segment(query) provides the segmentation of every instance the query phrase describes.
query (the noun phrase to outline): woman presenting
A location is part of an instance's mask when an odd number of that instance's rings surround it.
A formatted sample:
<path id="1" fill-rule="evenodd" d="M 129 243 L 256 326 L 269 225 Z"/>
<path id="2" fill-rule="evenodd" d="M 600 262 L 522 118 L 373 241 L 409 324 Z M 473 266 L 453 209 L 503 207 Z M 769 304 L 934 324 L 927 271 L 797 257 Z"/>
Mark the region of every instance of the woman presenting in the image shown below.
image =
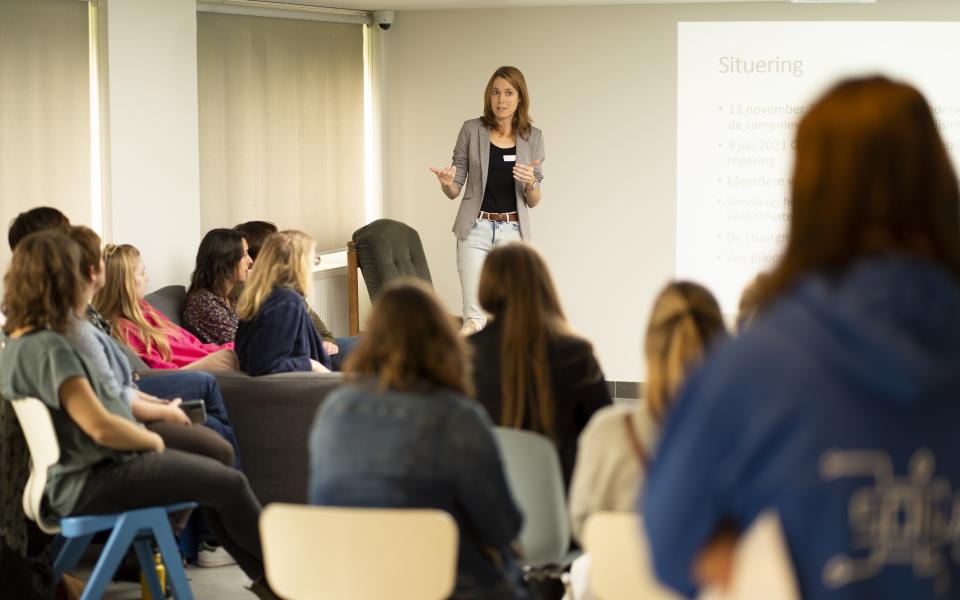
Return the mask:
<path id="1" fill-rule="evenodd" d="M 495 246 L 531 237 L 528 209 L 536 206 L 541 198 L 540 184 L 543 177 L 540 165 L 544 159 L 544 145 L 541 131 L 533 126 L 529 113 L 529 97 L 523 74 L 516 67 L 502 66 L 493 73 L 485 89 L 483 117 L 465 121 L 460 131 L 453 153 L 452 165 L 442 169 L 429 167 L 439 180 L 443 192 L 451 199 L 457 198 L 467 183 L 453 228 L 457 241 L 457 263 L 463 298 L 463 334 L 469 335 L 483 328 L 486 318 L 476 298 L 480 270 L 487 255 Z"/>

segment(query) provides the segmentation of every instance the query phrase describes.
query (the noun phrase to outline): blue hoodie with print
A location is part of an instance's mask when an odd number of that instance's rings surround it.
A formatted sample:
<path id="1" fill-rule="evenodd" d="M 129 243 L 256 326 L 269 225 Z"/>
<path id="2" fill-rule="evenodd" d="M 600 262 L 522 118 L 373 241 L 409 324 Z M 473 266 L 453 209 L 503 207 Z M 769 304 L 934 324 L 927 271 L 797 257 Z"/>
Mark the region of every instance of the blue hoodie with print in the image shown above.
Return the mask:
<path id="1" fill-rule="evenodd" d="M 960 287 L 956 277 L 928 261 L 894 254 L 856 261 L 838 276 L 808 276 L 774 304 L 739 338 L 719 346 L 686 385 L 669 420 L 646 484 L 643 507 L 657 574 L 666 583 L 690 597 L 697 591 L 690 574 L 696 556 L 718 526 L 727 523 L 744 531 L 764 509 L 778 511 L 804 599 L 893 599 L 960 598 Z"/>

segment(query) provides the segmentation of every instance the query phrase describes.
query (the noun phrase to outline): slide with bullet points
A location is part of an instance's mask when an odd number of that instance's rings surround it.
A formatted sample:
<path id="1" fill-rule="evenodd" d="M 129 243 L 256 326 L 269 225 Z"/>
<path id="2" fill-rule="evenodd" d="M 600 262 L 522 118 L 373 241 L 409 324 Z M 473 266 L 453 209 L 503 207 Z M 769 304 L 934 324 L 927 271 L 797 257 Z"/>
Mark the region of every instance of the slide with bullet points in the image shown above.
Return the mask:
<path id="1" fill-rule="evenodd" d="M 790 179 L 796 126 L 811 102 L 841 78 L 878 73 L 913 84 L 924 93 L 932 107 L 955 165 L 960 165 L 960 43 L 960 23 L 890 22 L 686 22 L 678 24 L 677 214 L 676 276 L 702 282 L 715 292 L 725 313 L 734 314 L 742 288 L 759 272 L 771 268 L 784 246 L 789 223 Z"/>

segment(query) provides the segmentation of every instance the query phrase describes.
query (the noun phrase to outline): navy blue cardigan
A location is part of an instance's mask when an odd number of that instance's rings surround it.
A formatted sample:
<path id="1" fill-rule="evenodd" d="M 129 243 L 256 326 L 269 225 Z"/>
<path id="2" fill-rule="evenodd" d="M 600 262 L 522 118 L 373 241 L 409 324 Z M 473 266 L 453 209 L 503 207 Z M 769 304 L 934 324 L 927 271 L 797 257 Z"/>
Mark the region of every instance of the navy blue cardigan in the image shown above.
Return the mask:
<path id="1" fill-rule="evenodd" d="M 253 376 L 295 371 L 311 371 L 310 359 L 317 360 L 330 369 L 330 360 L 322 345 L 322 339 L 317 333 L 309 317 L 305 300 L 297 291 L 287 288 L 275 288 L 263 304 L 255 318 L 249 321 L 239 320 L 235 347 L 239 360 L 241 370 Z"/>

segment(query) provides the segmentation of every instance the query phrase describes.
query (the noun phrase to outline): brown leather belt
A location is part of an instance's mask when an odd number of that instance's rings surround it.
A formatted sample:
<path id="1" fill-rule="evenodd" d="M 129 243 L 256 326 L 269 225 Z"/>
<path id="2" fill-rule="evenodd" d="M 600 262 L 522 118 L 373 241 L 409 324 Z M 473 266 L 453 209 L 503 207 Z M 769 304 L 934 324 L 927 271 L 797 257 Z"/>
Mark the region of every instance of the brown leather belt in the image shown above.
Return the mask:
<path id="1" fill-rule="evenodd" d="M 498 213 L 480 211 L 478 217 L 479 219 L 497 222 L 519 222 L 518 212 Z"/>

